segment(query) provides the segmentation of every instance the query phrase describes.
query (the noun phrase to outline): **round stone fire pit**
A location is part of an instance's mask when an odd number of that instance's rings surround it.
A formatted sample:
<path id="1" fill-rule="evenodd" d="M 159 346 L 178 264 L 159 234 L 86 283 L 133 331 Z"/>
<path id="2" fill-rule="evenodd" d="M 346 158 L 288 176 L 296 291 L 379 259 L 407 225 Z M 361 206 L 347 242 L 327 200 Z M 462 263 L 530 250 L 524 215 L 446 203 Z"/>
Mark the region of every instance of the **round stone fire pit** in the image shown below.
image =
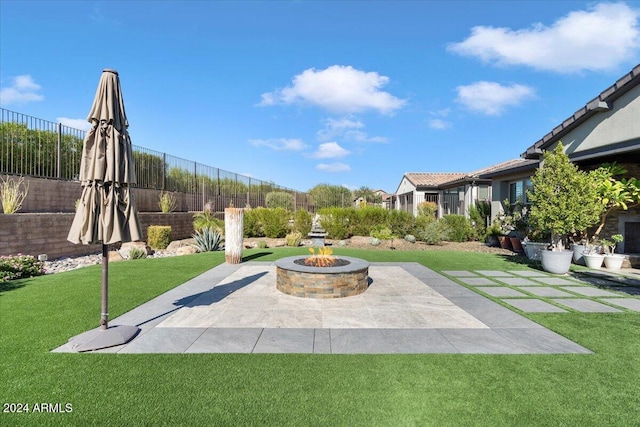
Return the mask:
<path id="1" fill-rule="evenodd" d="M 276 286 L 279 291 L 292 296 L 307 298 L 320 298 L 325 299 L 346 297 L 360 294 L 368 288 L 369 282 L 368 271 L 369 263 L 361 259 L 343 256 L 336 257 L 336 265 L 325 267 L 308 266 L 304 264 L 305 256 L 294 256 L 280 259 L 275 262 L 277 275 Z"/>

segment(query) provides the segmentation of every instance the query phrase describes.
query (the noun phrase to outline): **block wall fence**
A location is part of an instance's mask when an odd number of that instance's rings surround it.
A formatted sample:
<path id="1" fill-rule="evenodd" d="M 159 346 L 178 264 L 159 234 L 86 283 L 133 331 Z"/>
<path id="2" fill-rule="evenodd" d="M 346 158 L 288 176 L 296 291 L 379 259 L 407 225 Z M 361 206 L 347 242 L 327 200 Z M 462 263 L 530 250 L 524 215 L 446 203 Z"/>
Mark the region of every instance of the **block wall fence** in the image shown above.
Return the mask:
<path id="1" fill-rule="evenodd" d="M 36 256 L 40 254 L 46 254 L 50 260 L 69 256 L 77 256 L 100 253 L 101 244 L 90 245 L 74 244 L 66 240 L 74 215 L 73 213 L 20 213 L 10 215 L 0 214 L 0 255 L 15 255 L 19 253 Z M 143 212 L 138 214 L 143 233 L 143 240 L 146 240 L 147 228 L 151 225 L 168 225 L 172 227 L 172 240 L 189 238 L 193 232 L 193 213 L 186 212 L 162 213 L 151 213 Z"/>
<path id="2" fill-rule="evenodd" d="M 66 240 L 74 215 L 76 200 L 80 198 L 82 190 L 79 182 L 64 180 L 27 177 L 24 182 L 29 186 L 28 193 L 19 212 L 15 214 L 8 215 L 0 213 L 0 256 L 22 254 L 33 255 L 46 254 L 50 260 L 70 256 L 78 256 L 98 253 L 102 250 L 100 245 L 75 245 Z M 148 225 L 168 225 L 172 227 L 172 240 L 189 238 L 193 232 L 193 212 L 179 212 L 187 206 L 186 198 L 195 196 L 184 193 L 175 193 L 177 204 L 176 212 L 168 213 L 161 213 L 158 204 L 160 190 L 134 188 L 133 192 L 145 241 Z"/>

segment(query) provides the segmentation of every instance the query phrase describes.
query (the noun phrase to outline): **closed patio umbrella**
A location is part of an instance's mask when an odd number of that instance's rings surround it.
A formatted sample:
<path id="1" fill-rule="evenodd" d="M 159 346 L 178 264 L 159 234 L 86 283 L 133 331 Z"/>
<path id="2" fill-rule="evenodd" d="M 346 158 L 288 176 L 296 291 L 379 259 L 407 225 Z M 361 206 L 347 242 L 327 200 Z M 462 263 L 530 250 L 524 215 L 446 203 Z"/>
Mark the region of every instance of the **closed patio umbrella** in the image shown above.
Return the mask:
<path id="1" fill-rule="evenodd" d="M 102 74 L 88 118 L 91 128 L 84 139 L 79 177 L 82 187 L 82 196 L 68 235 L 68 240 L 77 244 L 102 244 L 102 295 L 100 328 L 72 338 L 73 346 L 77 351 L 88 351 L 126 343 L 139 331 L 138 327 L 121 325 L 108 327 L 108 245 L 123 242 L 140 240 L 142 236 L 130 184 L 136 183 L 131 143 L 127 128 L 128 124 L 123 101 L 118 73 L 114 70 L 105 69 Z"/>

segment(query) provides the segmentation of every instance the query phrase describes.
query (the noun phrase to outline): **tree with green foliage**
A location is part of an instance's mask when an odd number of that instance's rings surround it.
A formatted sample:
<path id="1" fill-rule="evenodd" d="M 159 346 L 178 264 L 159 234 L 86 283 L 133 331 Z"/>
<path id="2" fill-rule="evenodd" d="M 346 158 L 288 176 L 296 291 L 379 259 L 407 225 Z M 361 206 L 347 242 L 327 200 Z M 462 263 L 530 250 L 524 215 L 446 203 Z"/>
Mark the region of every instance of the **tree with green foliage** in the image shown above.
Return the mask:
<path id="1" fill-rule="evenodd" d="M 273 191 L 266 194 L 265 200 L 265 204 L 267 208 L 283 208 L 290 211 L 293 211 L 295 206 L 295 198 L 293 194 L 283 191 Z"/>
<path id="2" fill-rule="evenodd" d="M 353 191 L 353 198 L 356 199 L 363 198 L 365 205 L 370 204 L 378 204 L 382 203 L 382 196 L 375 193 L 373 189 L 365 186 L 362 186 L 357 189 Z"/>
<path id="3" fill-rule="evenodd" d="M 554 150 L 545 152 L 541 168 L 537 169 L 531 180 L 533 185 L 533 191 L 527 191 L 527 197 L 532 203 L 529 215 L 529 223 L 540 230 L 550 232 L 554 250 L 562 250 L 564 246 L 564 236 L 569 233 L 585 230 L 597 222 L 603 209 L 602 205 L 598 197 L 598 188 L 592 176 L 580 170 L 570 160 L 560 141 Z"/>
<path id="4" fill-rule="evenodd" d="M 592 239 L 597 239 L 605 225 L 608 215 L 615 211 L 620 209 L 625 210 L 640 205 L 640 180 L 634 177 L 616 179 L 627 173 L 627 170 L 615 163 L 607 163 L 590 173 L 595 181 L 598 189 L 598 197 L 603 209 L 600 217 L 600 221 Z"/>
<path id="5" fill-rule="evenodd" d="M 320 209 L 328 207 L 346 207 L 352 205 L 352 194 L 350 190 L 342 186 L 326 184 L 318 184 L 308 191 L 312 198 L 313 203 L 316 209 Z"/>

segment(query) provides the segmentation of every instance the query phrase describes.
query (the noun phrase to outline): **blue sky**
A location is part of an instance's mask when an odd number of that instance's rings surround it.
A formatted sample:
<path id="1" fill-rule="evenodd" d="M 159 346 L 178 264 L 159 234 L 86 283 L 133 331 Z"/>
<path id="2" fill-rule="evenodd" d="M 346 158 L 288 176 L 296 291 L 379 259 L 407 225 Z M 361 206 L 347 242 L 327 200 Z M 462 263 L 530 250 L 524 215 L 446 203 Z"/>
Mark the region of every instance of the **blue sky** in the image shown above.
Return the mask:
<path id="1" fill-rule="evenodd" d="M 527 148 L 640 62 L 640 2 L 516 1 L 272 1 L 268 2 L 158 1 L 0 1 L 0 102 L 4 108 L 79 128 L 87 126 L 86 119 L 103 67 L 119 70 L 133 144 L 303 191 L 321 183 L 395 191 L 404 172 L 469 172 L 517 157 Z"/>

